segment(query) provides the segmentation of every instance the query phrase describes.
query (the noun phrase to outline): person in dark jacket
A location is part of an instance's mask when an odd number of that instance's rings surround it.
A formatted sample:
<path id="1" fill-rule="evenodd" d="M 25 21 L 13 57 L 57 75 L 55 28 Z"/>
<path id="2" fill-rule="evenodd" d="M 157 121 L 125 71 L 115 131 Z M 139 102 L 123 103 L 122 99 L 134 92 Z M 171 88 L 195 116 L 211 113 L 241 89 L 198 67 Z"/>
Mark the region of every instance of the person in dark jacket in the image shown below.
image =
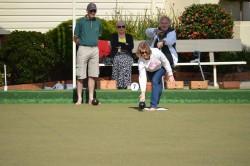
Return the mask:
<path id="1" fill-rule="evenodd" d="M 117 31 L 118 29 L 117 33 L 112 34 L 110 39 L 111 51 L 111 57 L 115 58 L 114 59 L 113 62 L 112 75 L 112 79 L 117 81 L 117 88 L 120 89 L 130 89 L 131 82 L 132 64 L 133 64 L 132 49 L 134 48 L 134 44 L 132 35 L 125 33 L 126 29 L 125 22 L 123 21 L 118 21 L 116 25 Z"/>

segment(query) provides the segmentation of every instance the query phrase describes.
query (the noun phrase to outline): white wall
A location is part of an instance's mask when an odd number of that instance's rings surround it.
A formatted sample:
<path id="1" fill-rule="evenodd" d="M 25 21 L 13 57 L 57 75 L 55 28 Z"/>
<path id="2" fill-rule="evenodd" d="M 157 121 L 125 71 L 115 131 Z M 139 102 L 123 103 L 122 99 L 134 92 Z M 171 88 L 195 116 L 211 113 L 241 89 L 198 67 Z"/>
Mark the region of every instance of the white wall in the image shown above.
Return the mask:
<path id="1" fill-rule="evenodd" d="M 199 0 L 185 0 L 187 1 L 179 0 L 167 0 L 166 5 L 167 14 L 168 12 L 170 16 L 172 14 L 171 7 L 173 7 L 175 12 L 175 13 L 180 15 L 185 9 L 187 7 L 192 5 L 193 4 L 199 4 Z"/>
<path id="2" fill-rule="evenodd" d="M 42 32 L 46 32 L 50 29 L 54 28 L 62 22 L 67 20 L 72 19 L 72 12 L 73 14 L 72 5 L 72 0 L 0 0 L 0 28 L 11 31 L 15 30 L 38 31 Z M 150 11 L 155 13 L 158 8 L 165 8 L 165 0 L 104 0 L 96 0 L 95 2 L 97 6 L 97 16 L 101 18 L 111 19 L 114 14 L 115 8 L 122 12 L 122 14 L 133 15 L 144 15 L 146 9 Z M 86 7 L 89 2 L 90 1 L 76 0 L 76 18 L 80 17 L 86 14 Z"/>
<path id="3" fill-rule="evenodd" d="M 250 51 L 250 39 L 249 41 L 250 37 L 250 21 L 235 21 L 234 32 L 235 32 L 234 34 L 234 38 L 238 38 L 242 40 L 241 41 L 244 47 L 246 47 L 247 50 Z"/>
<path id="4" fill-rule="evenodd" d="M 212 3 L 213 4 L 218 4 L 219 0 L 200 0 L 200 4 Z"/>

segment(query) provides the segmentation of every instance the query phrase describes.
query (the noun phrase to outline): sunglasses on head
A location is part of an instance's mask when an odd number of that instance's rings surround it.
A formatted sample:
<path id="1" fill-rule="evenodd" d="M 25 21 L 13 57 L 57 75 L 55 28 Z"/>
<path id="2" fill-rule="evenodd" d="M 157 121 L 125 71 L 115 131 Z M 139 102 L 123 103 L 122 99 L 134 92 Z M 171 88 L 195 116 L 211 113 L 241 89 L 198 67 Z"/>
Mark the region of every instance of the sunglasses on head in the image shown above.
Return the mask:
<path id="1" fill-rule="evenodd" d="M 117 28 L 125 28 L 125 25 L 121 26 L 117 26 Z"/>
<path id="2" fill-rule="evenodd" d="M 94 8 L 93 10 L 89 10 L 90 13 L 92 13 L 92 12 L 96 13 L 96 10 Z"/>
<path id="3" fill-rule="evenodd" d="M 145 54 L 146 53 L 147 54 L 149 52 L 145 51 L 140 51 L 140 54 Z"/>

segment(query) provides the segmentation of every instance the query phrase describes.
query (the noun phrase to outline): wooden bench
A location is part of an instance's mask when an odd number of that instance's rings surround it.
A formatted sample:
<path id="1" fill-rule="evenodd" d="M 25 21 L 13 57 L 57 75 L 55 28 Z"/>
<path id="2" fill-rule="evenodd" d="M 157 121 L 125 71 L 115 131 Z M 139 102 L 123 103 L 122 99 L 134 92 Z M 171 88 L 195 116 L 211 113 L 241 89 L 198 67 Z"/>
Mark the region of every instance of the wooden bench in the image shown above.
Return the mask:
<path id="1" fill-rule="evenodd" d="M 216 66 L 221 65 L 240 65 L 247 64 L 246 61 L 237 61 L 219 62 L 215 62 L 214 59 L 214 53 L 217 52 L 231 52 L 242 51 L 242 47 L 241 40 L 239 39 L 202 39 L 200 40 L 177 40 L 176 45 L 176 49 L 178 53 L 185 53 L 197 51 L 202 52 L 208 52 L 209 54 L 209 62 L 202 62 L 199 64 L 204 65 L 208 65 L 213 66 L 213 76 L 214 80 L 213 81 L 213 85 L 218 88 L 217 79 L 217 71 Z M 198 63 L 177 63 L 176 66 L 191 66 L 198 65 Z M 134 41 L 134 48 L 132 51 L 134 54 L 136 51 L 138 46 L 143 40 L 141 41 Z M 111 65 L 107 65 L 100 63 L 99 66 L 109 66 Z M 138 64 L 133 62 L 133 66 L 138 66 Z"/>

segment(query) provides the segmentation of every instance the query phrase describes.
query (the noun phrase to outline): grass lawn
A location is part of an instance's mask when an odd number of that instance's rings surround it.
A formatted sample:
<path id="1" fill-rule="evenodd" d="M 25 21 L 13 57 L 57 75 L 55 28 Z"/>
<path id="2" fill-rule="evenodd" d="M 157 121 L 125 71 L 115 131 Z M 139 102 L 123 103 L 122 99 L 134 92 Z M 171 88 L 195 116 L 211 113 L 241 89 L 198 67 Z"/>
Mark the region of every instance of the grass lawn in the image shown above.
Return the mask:
<path id="1" fill-rule="evenodd" d="M 159 106 L 170 108 L 168 111 L 161 111 L 151 112 L 145 111 L 141 112 L 137 110 L 137 104 L 102 104 L 98 106 L 93 106 L 85 104 L 78 106 L 71 104 L 0 104 L 0 166 L 114 166 L 214 166 L 243 166 L 250 165 L 250 110 L 249 112 L 250 104 L 160 104 Z"/>
<path id="2" fill-rule="evenodd" d="M 250 104 L 250 90 L 235 89 L 231 90 L 185 90 L 164 90 L 161 98 L 160 103 L 164 103 L 166 104 L 170 103 L 183 104 L 195 104 L 199 103 L 206 104 Z M 14 90 L 9 92 L 0 91 L 0 104 L 33 104 L 37 103 L 42 104 L 66 104 L 66 103 L 70 104 L 77 101 L 77 97 L 76 90 L 38 90 L 34 91 L 24 90 Z M 127 103 L 134 104 L 139 102 L 140 91 L 122 90 L 96 90 L 96 96 L 102 103 L 109 104 L 118 104 L 120 103 L 129 104 Z M 83 93 L 83 101 L 85 104 L 88 100 L 88 92 L 84 90 Z M 149 103 L 151 92 L 146 92 L 146 99 Z"/>

